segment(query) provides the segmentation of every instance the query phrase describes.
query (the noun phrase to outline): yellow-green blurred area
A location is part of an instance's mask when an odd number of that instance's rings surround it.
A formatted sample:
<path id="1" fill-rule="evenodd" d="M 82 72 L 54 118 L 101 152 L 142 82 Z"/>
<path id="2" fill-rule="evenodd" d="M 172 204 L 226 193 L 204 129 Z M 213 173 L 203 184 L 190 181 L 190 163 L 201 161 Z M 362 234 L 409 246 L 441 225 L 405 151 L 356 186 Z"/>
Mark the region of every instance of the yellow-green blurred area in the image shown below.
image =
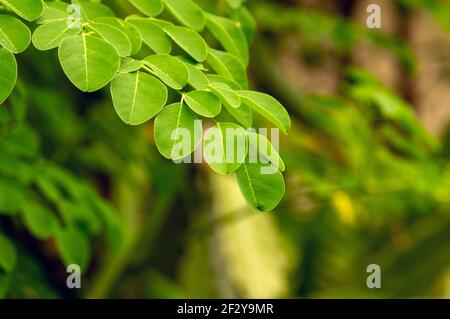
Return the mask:
<path id="1" fill-rule="evenodd" d="M 81 94 L 64 77 L 54 53 L 41 53 L 32 48 L 18 58 L 21 65 L 21 80 L 11 99 L 15 111 L 0 107 L 0 248 L 15 250 L 0 266 L 0 297 L 33 298 L 136 298 L 375 298 L 450 297 L 450 2 L 446 0 L 282 0 L 247 0 L 246 5 L 259 27 L 251 48 L 250 80 L 252 88 L 271 94 L 284 104 L 292 119 L 292 130 L 281 138 L 280 152 L 286 162 L 286 195 L 274 212 L 254 213 L 247 207 L 233 176 L 217 176 L 205 164 L 177 165 L 162 158 L 154 145 L 152 124 L 140 127 L 130 127 L 122 124 L 115 113 L 107 90 L 92 94 Z M 33 223 L 26 210 L 59 211 L 62 221 L 75 223 L 89 235 L 82 237 L 69 233 L 55 240 L 39 240 L 51 226 L 42 218 L 32 235 L 27 225 Z M 67 290 L 65 262 L 73 259 L 82 261 L 82 289 Z M 368 4 L 381 6 L 381 29 L 369 29 L 366 24 Z M 366 267 L 377 263 L 381 269 L 381 289 L 368 289 Z M 197 1 L 207 9 L 218 10 L 214 0 Z M 17 129 L 10 118 L 24 118 L 27 124 Z M 120 13 L 122 1 L 105 1 Z M 261 118 L 255 118 L 260 128 L 269 125 Z"/>

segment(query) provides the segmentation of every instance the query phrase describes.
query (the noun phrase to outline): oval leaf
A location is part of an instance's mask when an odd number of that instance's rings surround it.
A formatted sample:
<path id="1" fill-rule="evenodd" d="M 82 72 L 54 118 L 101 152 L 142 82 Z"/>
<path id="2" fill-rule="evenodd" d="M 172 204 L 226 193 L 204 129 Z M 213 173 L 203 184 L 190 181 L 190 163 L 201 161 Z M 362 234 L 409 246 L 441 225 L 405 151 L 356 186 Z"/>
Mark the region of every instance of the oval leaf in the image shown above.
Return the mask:
<path id="1" fill-rule="evenodd" d="M 178 59 L 172 56 L 168 55 L 153 55 L 145 58 L 143 61 L 147 66 L 151 68 L 154 73 L 167 85 L 172 88 L 176 90 L 181 90 L 187 83 L 189 79 L 189 73 L 187 67 Z"/>
<path id="2" fill-rule="evenodd" d="M 168 25 L 163 28 L 170 37 L 176 43 L 185 51 L 198 62 L 202 62 L 206 60 L 208 54 L 207 47 L 206 43 L 200 35 L 189 28 L 171 25 Z"/>
<path id="3" fill-rule="evenodd" d="M 135 7 L 141 12 L 148 16 L 152 17 L 158 15 L 163 11 L 164 7 L 162 0 L 129 0 L 131 4 Z"/>
<path id="4" fill-rule="evenodd" d="M 31 21 L 36 20 L 40 16 L 44 8 L 42 0 L 0 0 L 0 2 L 8 7 L 18 15 L 26 20 Z"/>
<path id="5" fill-rule="evenodd" d="M 15 267 L 17 263 L 17 253 L 15 248 L 12 242 L 5 236 L 1 233 L 0 234 L 0 269 L 1 269 L 8 273 L 14 270 Z"/>
<path id="6" fill-rule="evenodd" d="M 120 58 L 116 50 L 108 43 L 102 39 L 81 34 L 77 36 L 66 38 L 60 45 L 58 52 L 60 62 L 65 73 L 72 83 L 81 90 L 87 92 L 92 92 L 101 89 L 111 81 L 118 70 L 120 65 Z"/>
<path id="7" fill-rule="evenodd" d="M 196 31 L 200 31 L 204 28 L 205 24 L 205 16 L 203 11 L 201 7 L 197 5 L 194 1 L 190 0 L 164 0 L 165 4 L 169 10 L 174 16 L 178 20 L 183 24 L 188 27 Z"/>
<path id="8" fill-rule="evenodd" d="M 0 47 L 0 68 L 1 72 L 0 81 L 0 106 L 11 93 L 16 83 L 17 77 L 17 64 L 14 55 L 8 51 Z"/>
<path id="9" fill-rule="evenodd" d="M 137 29 L 144 43 L 157 54 L 169 54 L 172 50 L 172 43 L 170 39 L 161 27 L 147 19 L 137 18 L 133 18 L 126 21 Z"/>
<path id="10" fill-rule="evenodd" d="M 41 25 L 35 30 L 32 37 L 33 45 L 39 50 L 43 51 L 52 49 L 58 47 L 65 38 L 69 37 L 74 36 L 80 33 L 81 29 L 69 26 L 66 21 L 56 21 Z"/>
<path id="11" fill-rule="evenodd" d="M 213 93 L 206 91 L 202 91 L 198 90 L 187 93 L 184 97 L 184 100 L 191 110 L 200 115 L 209 118 L 213 118 L 219 114 L 221 110 L 221 103 L 219 99 Z"/>
<path id="12" fill-rule="evenodd" d="M 92 29 L 106 41 L 112 45 L 116 50 L 121 57 L 129 56 L 132 50 L 131 43 L 129 39 L 126 34 L 116 27 L 109 24 L 104 23 L 100 22 L 93 22 L 89 24 Z"/>
<path id="13" fill-rule="evenodd" d="M 30 43 L 31 39 L 31 35 L 30 31 L 27 26 L 18 19 L 14 17 L 8 15 L 0 14 L 0 46 L 2 46 L 9 51 L 16 54 L 22 52 L 27 48 Z"/>
<path id="14" fill-rule="evenodd" d="M 48 210 L 43 206 L 36 204 L 26 204 L 23 213 L 24 223 L 32 235 L 38 239 L 42 240 L 46 240 L 57 234 L 56 233 L 58 228 L 58 221 L 54 215 Z"/>
<path id="15" fill-rule="evenodd" d="M 212 49 L 209 49 L 207 61 L 208 63 L 217 73 L 235 81 L 237 83 L 243 88 L 247 88 L 248 84 L 247 75 L 245 67 L 239 59 L 230 53 Z"/>

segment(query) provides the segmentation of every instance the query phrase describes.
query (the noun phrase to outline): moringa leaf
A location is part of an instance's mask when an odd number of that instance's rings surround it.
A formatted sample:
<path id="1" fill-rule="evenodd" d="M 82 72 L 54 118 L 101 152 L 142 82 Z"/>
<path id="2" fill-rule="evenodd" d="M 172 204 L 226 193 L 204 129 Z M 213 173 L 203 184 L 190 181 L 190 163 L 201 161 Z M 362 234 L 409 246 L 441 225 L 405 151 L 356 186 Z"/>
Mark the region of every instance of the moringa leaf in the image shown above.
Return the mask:
<path id="1" fill-rule="evenodd" d="M 118 72 L 121 73 L 129 73 L 137 71 L 142 67 L 141 62 L 132 58 L 127 57 L 123 57 L 121 61 L 121 65 Z"/>
<path id="2" fill-rule="evenodd" d="M 129 2 L 141 12 L 148 16 L 153 17 L 158 15 L 163 11 L 164 7 L 162 0 L 129 0 Z"/>
<path id="3" fill-rule="evenodd" d="M 2 3 L 13 11 L 18 15 L 24 19 L 29 21 L 33 21 L 37 19 L 42 14 L 44 7 L 42 0 L 0 0 L 0 3 Z"/>
<path id="4" fill-rule="evenodd" d="M 161 27 L 148 19 L 136 18 L 131 19 L 127 19 L 128 24 L 129 23 L 137 29 L 144 43 L 157 54 L 169 54 L 172 50 L 172 43 L 170 39 Z"/>
<path id="5" fill-rule="evenodd" d="M 43 51 L 52 49 L 60 46 L 61 43 L 65 38 L 77 35 L 81 32 L 81 29 L 68 26 L 67 21 L 56 21 L 54 22 L 50 22 L 39 26 L 34 32 L 32 38 L 33 45 L 39 50 Z"/>
<path id="6" fill-rule="evenodd" d="M 16 54 L 23 52 L 27 48 L 30 43 L 31 39 L 31 35 L 30 31 L 27 26 L 18 19 L 12 16 L 8 15 L 0 14 L 0 46 L 2 46 L 9 51 Z"/>
<path id="7" fill-rule="evenodd" d="M 90 0 L 73 0 L 72 2 L 79 5 L 81 9 L 81 12 L 85 20 L 92 20 L 101 17 L 114 17 L 115 15 L 113 11 L 107 6 L 101 3 L 89 1 Z"/>
<path id="8" fill-rule="evenodd" d="M 42 24 L 54 22 L 68 21 L 69 15 L 68 8 L 69 4 L 64 2 L 50 1 L 52 2 L 45 2 L 44 10 L 43 10 L 42 14 L 36 22 L 39 24 Z"/>
<path id="9" fill-rule="evenodd" d="M 248 45 L 247 40 L 241 28 L 239 23 L 233 20 L 225 18 L 210 14 L 206 16 L 207 20 L 206 27 L 214 36 L 218 40 L 225 50 L 239 58 L 240 61 L 247 67 L 249 60 Z"/>
<path id="10" fill-rule="evenodd" d="M 147 121 L 153 117 L 162 109 L 166 102 L 168 94 L 167 89 L 160 81 L 152 76 L 140 71 L 132 73 L 122 73 L 117 75 L 111 83 L 111 93 L 114 106 L 117 113 L 124 122 L 130 125 L 139 125 Z"/>
<path id="11" fill-rule="evenodd" d="M 221 109 L 221 103 L 220 99 L 216 97 L 212 92 L 207 91 L 195 90 L 197 91 L 192 91 L 184 95 L 184 100 L 187 105 L 191 110 L 200 115 L 209 118 L 214 118 L 220 113 Z"/>
<path id="12" fill-rule="evenodd" d="M 264 165 L 260 163 L 249 163 L 247 159 L 235 173 L 238 184 L 243 195 L 250 207 L 256 211 L 265 212 L 273 210 L 280 202 L 285 192 L 285 186 L 283 176 L 279 171 L 273 174 L 264 174 L 262 170 Z"/>
<path id="13" fill-rule="evenodd" d="M 1 233 L 0 234 L 0 269 L 7 273 L 9 273 L 13 271 L 16 266 L 17 262 L 17 254 L 16 249 L 12 242 L 6 236 Z"/>
<path id="14" fill-rule="evenodd" d="M 285 169 L 285 165 L 278 152 L 267 137 L 263 135 L 252 132 L 248 132 L 249 152 L 254 152 L 254 156 L 259 158 L 262 163 L 269 163 L 275 165 L 277 169 L 283 172 Z"/>
<path id="15" fill-rule="evenodd" d="M 247 105 L 277 126 L 279 128 L 286 134 L 289 130 L 291 126 L 291 121 L 288 113 L 284 107 L 274 98 L 266 94 L 252 91 L 238 91 L 237 93 L 240 97 L 242 102 Z"/>
<path id="16" fill-rule="evenodd" d="M 220 83 L 215 82 L 208 85 L 208 87 L 216 96 L 220 98 L 223 104 L 231 108 L 238 109 L 241 105 L 241 101 L 239 95 L 238 95 L 228 86 L 226 84 Z"/>
<path id="17" fill-rule="evenodd" d="M 117 27 L 101 22 L 96 22 L 94 21 L 88 25 L 91 28 L 106 41 L 112 45 L 116 50 L 121 57 L 125 57 L 130 55 L 132 50 L 131 43 L 129 39 L 125 33 Z"/>
<path id="18" fill-rule="evenodd" d="M 201 7 L 197 5 L 194 1 L 190 0 L 164 0 L 165 5 L 174 16 L 178 20 L 183 24 L 188 27 L 196 31 L 200 31 L 204 28 L 205 24 L 205 16 L 204 12 Z"/>
<path id="19" fill-rule="evenodd" d="M 210 48 L 208 52 L 207 62 L 218 74 L 226 77 L 233 80 L 243 88 L 246 89 L 248 85 L 247 75 L 245 67 L 239 59 L 232 54 L 226 52 L 213 49 Z"/>
<path id="20" fill-rule="evenodd" d="M 213 171 L 223 175 L 227 175 L 237 170 L 245 160 L 247 155 L 247 137 L 245 129 L 238 125 L 233 123 L 218 123 L 206 132 L 204 140 L 204 155 L 206 161 Z"/>
<path id="21" fill-rule="evenodd" d="M 16 83 L 17 79 L 17 64 L 14 55 L 5 49 L 0 47 L 0 68 L 1 72 L 0 81 L 0 104 L 1 106 L 6 99 L 11 93 Z"/>
<path id="22" fill-rule="evenodd" d="M 176 43 L 186 52 L 198 62 L 202 62 L 206 60 L 208 53 L 207 49 L 207 45 L 203 38 L 197 33 L 188 28 L 172 25 L 168 25 L 163 27 L 165 32 L 169 35 L 172 40 Z"/>
<path id="23" fill-rule="evenodd" d="M 160 153 L 167 159 L 178 160 L 182 159 L 190 155 L 200 144 L 202 139 L 203 131 L 202 127 L 196 115 L 191 112 L 186 106 L 181 103 L 175 103 L 165 107 L 155 118 L 154 129 L 154 134 L 155 142 Z"/>
<path id="24" fill-rule="evenodd" d="M 100 17 L 93 20 L 93 22 L 108 24 L 118 29 L 123 32 L 127 36 L 132 48 L 131 53 L 132 54 L 138 53 L 142 46 L 142 41 L 141 36 L 138 30 L 134 26 L 127 22 L 121 19 L 114 17 Z"/>
<path id="25" fill-rule="evenodd" d="M 102 39 L 83 34 L 64 39 L 59 48 L 58 53 L 60 62 L 65 73 L 71 82 L 79 89 L 86 92 L 92 92 L 100 89 L 107 85 L 118 71 L 120 64 L 120 58 L 114 47 Z"/>
<path id="26" fill-rule="evenodd" d="M 172 88 L 176 90 L 181 90 L 187 83 L 189 79 L 189 73 L 187 68 L 183 62 L 176 58 L 170 55 L 152 55 L 147 57 L 143 60 L 144 64 L 150 67 L 155 74 L 167 85 Z"/>

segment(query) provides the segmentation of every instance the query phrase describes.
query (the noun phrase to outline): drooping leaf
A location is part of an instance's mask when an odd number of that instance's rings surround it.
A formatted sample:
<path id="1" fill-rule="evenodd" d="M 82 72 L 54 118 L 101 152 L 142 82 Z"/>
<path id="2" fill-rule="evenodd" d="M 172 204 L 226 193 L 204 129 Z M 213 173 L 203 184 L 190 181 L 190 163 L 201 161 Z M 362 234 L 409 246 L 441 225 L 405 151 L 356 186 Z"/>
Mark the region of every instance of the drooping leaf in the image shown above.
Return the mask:
<path id="1" fill-rule="evenodd" d="M 139 125 L 147 121 L 156 115 L 166 103 L 168 94 L 167 89 L 160 81 L 152 76 L 140 71 L 132 73 L 122 73 L 117 75 L 111 83 L 111 93 L 114 106 L 117 113 L 124 122 L 130 125 Z"/>
<path id="2" fill-rule="evenodd" d="M 245 160 L 247 155 L 247 138 L 246 131 L 239 125 L 232 123 L 218 123 L 206 132 L 204 142 L 204 153 L 205 159 L 209 166 L 216 172 L 223 175 L 227 175 L 237 170 Z"/>
<path id="3" fill-rule="evenodd" d="M 273 210 L 280 203 L 285 191 L 285 186 L 283 176 L 278 170 L 274 173 L 266 172 L 263 170 L 265 166 L 260 163 L 249 163 L 247 159 L 235 173 L 236 178 L 243 195 L 250 207 L 256 211 L 265 212 Z"/>
<path id="4" fill-rule="evenodd" d="M 248 83 L 246 71 L 245 67 L 239 59 L 232 54 L 210 48 L 208 52 L 208 56 L 207 61 L 210 66 L 219 74 L 234 80 L 237 83 L 244 89 L 248 87 Z"/>
<path id="5" fill-rule="evenodd" d="M 64 39 L 69 37 L 74 36 L 80 33 L 81 29 L 67 24 L 67 21 L 57 21 L 44 24 L 38 27 L 34 32 L 32 37 L 33 45 L 39 50 L 43 51 L 52 49 L 58 47 Z"/>
<path id="6" fill-rule="evenodd" d="M 190 0 L 164 0 L 165 4 L 169 10 L 174 16 L 177 19 L 183 24 L 188 27 L 196 31 L 200 31 L 204 28 L 205 24 L 205 16 L 203 11 L 201 7 L 197 5 L 194 1 Z"/>
<path id="7" fill-rule="evenodd" d="M 121 57 L 129 56 L 132 50 L 131 43 L 128 37 L 123 31 L 116 27 L 106 23 L 94 21 L 88 25 L 106 41 L 112 45 L 116 50 Z"/>
<path id="8" fill-rule="evenodd" d="M 85 271 L 89 261 L 90 257 L 90 249 L 88 240 L 85 234 L 74 228 L 69 228 L 65 229 L 62 229 L 57 232 L 56 239 L 56 243 L 60 254 L 63 261 L 65 265 L 75 264 L 79 265 L 82 271 Z"/>
<path id="9" fill-rule="evenodd" d="M 7 273 L 13 271 L 16 266 L 17 262 L 17 254 L 16 249 L 10 239 L 1 233 L 0 234 L 0 269 Z"/>
<path id="10" fill-rule="evenodd" d="M 215 37 L 221 44 L 225 50 L 239 58 L 245 67 L 247 65 L 249 60 L 248 45 L 247 40 L 241 28 L 239 23 L 233 20 L 210 14 L 206 16 L 207 22 L 206 24 L 207 28 Z"/>
<path id="11" fill-rule="evenodd" d="M 172 43 L 170 39 L 161 27 L 147 19 L 137 18 L 133 18 L 126 21 L 137 29 L 144 43 L 157 54 L 169 54 L 172 50 Z"/>
<path id="12" fill-rule="evenodd" d="M 207 47 L 206 43 L 202 37 L 197 33 L 188 28 L 172 25 L 164 26 L 164 30 L 170 37 L 176 43 L 186 52 L 197 61 L 201 62 L 205 61 L 208 55 Z"/>
<path id="13" fill-rule="evenodd" d="M 27 48 L 30 43 L 31 39 L 31 35 L 30 31 L 27 26 L 18 19 L 12 16 L 8 15 L 0 14 L 0 46 L 2 46 L 9 51 L 13 53 L 19 53 L 23 51 Z"/>
<path id="14" fill-rule="evenodd" d="M 26 20 L 31 21 L 36 20 L 41 14 L 44 8 L 42 0 L 0 0 L 0 3 L 4 4 L 18 15 Z"/>
<path id="15" fill-rule="evenodd" d="M 186 106 L 181 103 L 176 103 L 165 107 L 157 116 L 155 119 L 154 128 L 154 134 L 155 142 L 160 153 L 168 159 L 179 160 L 189 156 L 197 147 L 201 142 L 203 129 L 195 114 L 192 113 Z"/>
<path id="16" fill-rule="evenodd" d="M 277 126 L 279 128 L 286 134 L 289 130 L 291 126 L 291 121 L 288 113 L 284 107 L 274 98 L 266 94 L 252 91 L 237 91 L 240 97 L 242 102 L 247 105 Z"/>
<path id="17" fill-rule="evenodd" d="M 38 239 L 45 240 L 50 238 L 56 235 L 57 230 L 58 226 L 58 222 L 55 216 L 44 206 L 34 203 L 32 204 L 26 204 L 23 213 L 24 223 L 32 235 Z"/>
<path id="18" fill-rule="evenodd" d="M 14 55 L 5 49 L 0 47 L 0 68 L 1 72 L 0 81 L 0 104 L 1 106 L 6 99 L 11 93 L 16 83 L 17 77 L 17 64 Z"/>
<path id="19" fill-rule="evenodd" d="M 81 90 L 87 92 L 92 92 L 101 89 L 111 81 L 118 70 L 120 65 L 120 58 L 113 46 L 102 39 L 83 34 L 67 38 L 61 43 L 58 52 L 59 60 L 66 75 L 75 86 Z"/>
<path id="20" fill-rule="evenodd" d="M 163 11 L 164 7 L 162 0 L 129 0 L 138 10 L 148 16 L 153 17 L 158 15 Z"/>
<path id="21" fill-rule="evenodd" d="M 150 67 L 155 74 L 167 85 L 172 88 L 176 90 L 181 90 L 187 83 L 189 79 L 189 73 L 187 67 L 178 59 L 170 55 L 152 55 L 147 57 L 143 60 L 144 64 Z"/>
<path id="22" fill-rule="evenodd" d="M 191 110 L 200 115 L 209 118 L 214 118 L 220 113 L 221 109 L 221 103 L 219 99 L 212 92 L 207 91 L 195 90 L 197 91 L 192 91 L 184 95 L 184 100 Z"/>

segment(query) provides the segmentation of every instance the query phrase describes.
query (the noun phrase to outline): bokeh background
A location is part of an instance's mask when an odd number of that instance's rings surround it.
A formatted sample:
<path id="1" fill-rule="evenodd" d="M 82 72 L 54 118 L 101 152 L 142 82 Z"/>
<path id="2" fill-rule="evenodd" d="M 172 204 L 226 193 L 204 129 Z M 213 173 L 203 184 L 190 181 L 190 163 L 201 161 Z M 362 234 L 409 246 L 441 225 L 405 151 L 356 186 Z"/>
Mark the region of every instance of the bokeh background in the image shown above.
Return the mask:
<path id="1" fill-rule="evenodd" d="M 56 53 L 41 53 L 32 48 L 19 57 L 21 79 L 6 107 L 0 108 L 0 247 L 3 253 L 0 271 L 0 297 L 27 298 L 374 298 L 450 297 L 450 2 L 446 0 L 283 0 L 248 0 L 247 5 L 259 28 L 251 50 L 252 62 L 249 72 L 253 88 L 271 94 L 283 103 L 291 115 L 294 129 L 281 140 L 280 152 L 286 163 L 286 196 L 274 212 L 254 213 L 247 206 L 233 178 L 216 175 L 205 165 L 176 165 L 161 158 L 154 145 L 152 124 L 139 127 L 129 127 L 121 123 L 114 111 L 108 90 L 92 94 L 81 94 L 66 79 L 57 61 Z M 44 216 L 49 212 L 84 231 L 67 234 L 58 242 L 40 239 L 52 225 Z M 65 264 L 71 260 L 78 260 L 84 270 L 81 289 L 67 290 Z M 366 7 L 372 3 L 380 4 L 382 11 L 382 29 L 368 30 Z M 367 289 L 368 264 L 381 265 L 382 289 Z M 103 1 L 114 7 L 120 17 L 133 13 L 120 1 Z M 220 1 L 197 1 L 210 10 L 221 10 Z M 42 211 L 42 219 L 26 216 L 29 210 Z"/>

